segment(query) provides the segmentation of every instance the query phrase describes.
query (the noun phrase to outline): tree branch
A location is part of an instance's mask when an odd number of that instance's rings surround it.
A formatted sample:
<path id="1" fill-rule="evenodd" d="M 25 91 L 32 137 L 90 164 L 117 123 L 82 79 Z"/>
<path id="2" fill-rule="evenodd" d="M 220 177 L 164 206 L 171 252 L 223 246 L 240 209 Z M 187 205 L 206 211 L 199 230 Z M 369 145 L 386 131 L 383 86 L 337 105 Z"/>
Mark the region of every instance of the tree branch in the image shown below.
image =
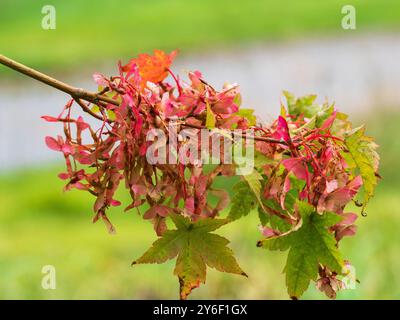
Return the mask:
<path id="1" fill-rule="evenodd" d="M 82 99 L 96 104 L 98 101 L 102 101 L 108 103 L 118 106 L 119 102 L 109 97 L 95 93 L 87 91 L 81 88 L 77 88 L 60 81 L 38 71 L 34 69 L 30 68 L 7 57 L 3 55 L 0 55 L 0 63 L 18 72 L 26 75 L 41 82 L 53 87 L 66 93 L 70 95 L 75 99 Z"/>

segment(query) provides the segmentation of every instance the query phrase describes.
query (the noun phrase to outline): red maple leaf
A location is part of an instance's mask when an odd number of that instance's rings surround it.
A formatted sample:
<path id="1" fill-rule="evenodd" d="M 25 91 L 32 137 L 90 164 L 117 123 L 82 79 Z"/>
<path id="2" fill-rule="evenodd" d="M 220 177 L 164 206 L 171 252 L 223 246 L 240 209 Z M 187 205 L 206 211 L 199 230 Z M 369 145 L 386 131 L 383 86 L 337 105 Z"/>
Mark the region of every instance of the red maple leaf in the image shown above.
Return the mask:
<path id="1" fill-rule="evenodd" d="M 154 55 L 152 56 L 148 54 L 140 54 L 136 59 L 131 59 L 129 63 L 122 68 L 123 72 L 128 72 L 136 65 L 138 68 L 142 86 L 145 86 L 148 80 L 149 81 L 154 83 L 158 83 L 164 80 L 168 75 L 169 69 L 174 59 L 177 54 L 177 50 L 173 51 L 169 54 L 167 54 L 161 50 L 154 50 Z"/>

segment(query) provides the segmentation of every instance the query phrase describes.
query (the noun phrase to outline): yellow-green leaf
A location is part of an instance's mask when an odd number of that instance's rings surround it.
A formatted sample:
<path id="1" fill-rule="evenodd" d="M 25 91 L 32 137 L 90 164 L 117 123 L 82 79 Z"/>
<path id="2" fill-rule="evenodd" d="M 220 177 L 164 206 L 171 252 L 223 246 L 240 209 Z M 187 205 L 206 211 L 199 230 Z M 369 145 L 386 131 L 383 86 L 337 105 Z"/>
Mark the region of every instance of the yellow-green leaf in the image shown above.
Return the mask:
<path id="1" fill-rule="evenodd" d="M 257 199 L 254 193 L 250 188 L 249 184 L 245 181 L 240 181 L 233 187 L 234 193 L 232 200 L 232 204 L 229 213 L 228 218 L 232 220 L 238 219 L 249 214 L 249 212 L 257 207 Z"/>
<path id="2" fill-rule="evenodd" d="M 169 230 L 164 233 L 162 237 L 153 243 L 152 247 L 132 264 L 155 263 L 162 263 L 170 259 L 177 257 L 174 273 L 179 278 L 180 288 L 180 295 L 181 299 L 186 299 L 193 289 L 206 282 L 206 266 L 213 268 L 219 271 L 242 275 L 246 276 L 234 257 L 232 250 L 227 247 L 229 241 L 221 236 L 211 233 L 230 221 L 225 219 L 216 219 L 206 218 L 193 223 L 189 219 L 179 215 L 174 214 L 170 216 L 177 228 L 176 230 Z"/>

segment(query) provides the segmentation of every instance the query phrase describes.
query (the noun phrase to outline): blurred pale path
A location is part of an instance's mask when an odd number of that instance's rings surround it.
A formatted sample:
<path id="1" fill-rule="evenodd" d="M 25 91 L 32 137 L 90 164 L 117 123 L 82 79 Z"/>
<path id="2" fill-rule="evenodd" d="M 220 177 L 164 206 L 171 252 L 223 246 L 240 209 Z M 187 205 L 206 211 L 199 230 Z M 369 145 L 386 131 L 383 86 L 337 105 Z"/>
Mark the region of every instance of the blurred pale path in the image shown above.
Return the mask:
<path id="1" fill-rule="evenodd" d="M 392 34 L 371 34 L 345 37 L 302 41 L 267 45 L 261 44 L 235 50 L 213 52 L 206 54 L 178 57 L 173 69 L 183 77 L 186 70 L 201 70 L 205 79 L 217 88 L 221 87 L 224 82 L 238 83 L 241 87 L 244 107 L 254 108 L 262 120 L 271 120 L 278 113 L 282 90 L 288 90 L 298 95 L 317 93 L 321 102 L 326 98 L 335 102 L 339 109 L 352 115 L 361 115 L 374 108 L 400 107 L 400 61 L 400 36 Z M 68 98 L 65 94 L 21 76 L 15 85 L 7 84 L 6 80 L 2 79 L 0 89 L 0 170 L 37 164 L 56 159 L 60 159 L 59 155 L 47 149 L 44 144 L 44 135 L 56 135 L 62 128 L 46 123 L 40 119 L 40 115 L 58 115 Z M 73 85 L 95 90 L 90 73 L 86 71 L 67 78 L 59 78 Z M 96 70 L 111 75 L 116 69 L 110 65 Z"/>

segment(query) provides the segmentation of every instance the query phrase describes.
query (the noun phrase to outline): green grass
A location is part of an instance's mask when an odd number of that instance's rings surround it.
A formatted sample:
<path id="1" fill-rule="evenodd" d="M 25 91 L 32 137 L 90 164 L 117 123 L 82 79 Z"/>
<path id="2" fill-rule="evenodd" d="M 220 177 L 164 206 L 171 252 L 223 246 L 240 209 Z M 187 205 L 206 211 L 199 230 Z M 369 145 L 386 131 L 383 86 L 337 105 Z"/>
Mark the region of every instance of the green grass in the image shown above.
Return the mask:
<path id="1" fill-rule="evenodd" d="M 91 195 L 77 191 L 66 193 L 61 192 L 63 184 L 55 175 L 60 169 L 54 167 L 11 172 L 0 177 L 0 299 L 88 299 L 111 299 L 162 298 L 173 299 L 178 297 L 178 282 L 172 274 L 173 261 L 162 265 L 141 265 L 130 267 L 131 261 L 140 256 L 156 238 L 151 225 L 139 217 L 135 211 L 124 213 L 118 208 L 113 208 L 109 214 L 117 229 L 117 236 L 108 235 L 102 222 L 92 224 Z M 357 276 L 361 282 L 355 290 L 343 291 L 338 295 L 338 299 L 394 299 L 400 297 L 400 279 L 397 274 L 400 269 L 400 198 L 398 192 L 400 185 L 400 173 L 397 165 L 400 153 L 397 137 L 400 114 L 382 112 L 380 116 L 368 119 L 367 131 L 376 137 L 381 146 L 382 164 L 381 172 L 384 178 L 368 208 L 368 218 L 360 217 L 358 222 L 359 230 L 355 237 L 344 239 L 342 249 L 345 257 L 349 258 L 356 268 Z M 209 270 L 206 285 L 193 291 L 192 298 L 228 299 L 287 299 L 282 271 L 286 257 L 285 253 L 266 251 L 255 247 L 256 242 L 260 237 L 257 227 L 257 216 L 253 214 L 218 231 L 232 241 L 231 245 L 242 267 L 249 275 L 249 279 Z M 57 289 L 45 291 L 41 287 L 41 268 L 45 265 L 55 265 L 57 274 Z M 303 298 L 325 298 L 312 285 Z M 127 197 L 121 192 L 120 199 L 127 203 Z"/>
<path id="2" fill-rule="evenodd" d="M 158 48 L 168 50 L 179 48 L 185 53 L 221 47 L 228 45 L 234 46 L 257 40 L 273 40 L 314 35 L 347 34 L 372 30 L 399 30 L 400 22 L 400 2 L 396 0 L 354 0 L 350 2 L 357 8 L 357 31 L 344 31 L 341 27 L 341 7 L 349 2 L 342 0 L 288 0 L 284 1 L 268 0 L 250 0 L 246 1 L 224 0 L 195 0 L 191 1 L 179 0 L 164 0 L 140 1 L 125 0 L 115 1 L 99 0 L 95 1 L 27 0 L 2 0 L 0 15 L 0 52 L 35 67 L 68 70 L 68 68 L 97 63 L 102 61 L 123 59 Z M 41 7 L 49 4 L 55 6 L 57 14 L 57 29 L 45 31 L 41 27 Z"/>

